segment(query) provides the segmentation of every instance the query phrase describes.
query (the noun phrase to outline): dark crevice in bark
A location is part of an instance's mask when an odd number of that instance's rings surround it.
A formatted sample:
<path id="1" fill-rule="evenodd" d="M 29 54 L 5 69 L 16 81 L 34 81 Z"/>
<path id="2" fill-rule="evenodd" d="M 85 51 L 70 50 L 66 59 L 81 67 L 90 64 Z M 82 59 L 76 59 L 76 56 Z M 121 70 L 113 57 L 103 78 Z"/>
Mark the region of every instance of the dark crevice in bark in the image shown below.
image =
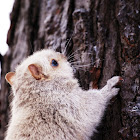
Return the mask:
<path id="1" fill-rule="evenodd" d="M 31 55 L 34 51 L 34 42 L 35 44 L 38 37 L 37 34 L 38 36 L 38 30 L 39 26 L 38 21 L 39 23 L 40 8 L 42 0 L 37 0 L 35 1 L 33 0 L 29 3 L 31 4 L 29 8 L 28 13 L 27 22 L 29 23 L 27 23 L 29 27 L 28 26 L 28 31 L 27 31 L 28 33 L 27 35 L 28 37 L 29 46 L 28 44 L 30 52 Z"/>
<path id="2" fill-rule="evenodd" d="M 88 58 L 89 59 L 88 63 L 90 64 L 90 60 L 91 62 L 93 58 L 91 59 L 90 57 L 96 54 L 94 54 L 94 52 L 90 55 L 88 54 L 89 51 L 93 51 L 93 34 L 90 32 L 92 32 L 91 28 L 92 29 L 91 25 L 92 23 L 89 18 L 90 18 L 89 11 L 83 8 L 79 9 L 76 9 L 73 14 L 74 26 L 75 24 L 74 30 L 75 34 L 73 38 L 74 46 L 73 51 L 75 51 L 74 57 L 77 61 L 77 57 L 78 53 L 80 51 L 82 56 L 84 53 L 87 53 Z M 89 84 L 91 80 L 89 70 L 90 66 L 89 67 L 85 68 L 83 66 L 83 70 L 79 69 L 78 68 L 75 74 L 75 76 L 79 79 L 79 83 L 82 88 L 86 90 L 89 89 Z M 79 54 L 78 58 L 79 57 L 78 59 L 81 60 L 81 65 L 83 62 L 83 65 L 86 64 L 87 59 L 86 57 L 84 61 L 82 57 Z M 78 52 L 78 48 L 79 50 Z"/>
<path id="3" fill-rule="evenodd" d="M 16 26 L 18 23 L 18 19 L 20 14 L 21 6 L 21 1 L 19 0 L 15 0 L 12 12 L 10 15 L 11 24 L 7 35 L 7 43 L 9 46 L 9 47 L 13 46 L 14 37 Z"/>
<path id="4" fill-rule="evenodd" d="M 107 80 L 104 74 L 106 70 L 106 63 L 108 59 L 109 61 L 108 55 L 104 55 L 107 53 L 111 50 L 111 48 L 114 53 L 114 54 L 118 54 L 118 47 L 115 45 L 119 45 L 120 47 L 120 40 L 118 40 L 118 36 L 119 36 L 118 32 L 117 21 L 115 18 L 115 10 L 114 8 L 116 4 L 115 2 L 111 2 L 107 4 L 109 8 L 104 11 L 106 13 L 103 17 L 105 18 L 103 19 L 98 20 L 105 26 L 102 27 L 107 29 L 102 31 L 105 31 L 101 33 L 104 33 L 104 37 L 102 38 L 103 42 L 106 42 L 106 43 L 102 52 L 102 59 L 107 60 L 104 62 L 103 60 L 101 67 L 103 68 L 101 74 L 101 82 L 105 77 L 105 81 Z M 96 134 L 93 139 L 97 139 L 99 140 L 106 139 L 110 139 L 115 140 L 119 138 L 119 136 L 117 133 L 122 126 L 121 123 L 121 116 L 119 120 L 119 118 L 117 118 L 121 112 L 121 99 L 119 95 L 115 98 L 115 101 L 112 100 L 112 101 L 111 105 L 109 105 L 102 121 L 102 124 L 99 128 L 98 126 L 99 134 Z M 116 75 L 120 75 L 120 66 L 118 56 L 120 55 L 114 55 L 110 57 L 113 58 L 116 64 L 115 63 L 114 71 L 112 71 L 112 76 Z M 114 45 L 116 46 L 111 46 L 108 42 L 110 42 L 110 37 L 113 32 L 116 32 L 117 34 L 114 39 L 116 39 Z M 111 23 L 113 27 L 112 27 L 114 31 L 110 30 L 110 25 Z M 110 134 L 113 129 L 114 129 L 114 133 L 111 137 Z M 113 120 L 111 119 L 115 117 L 115 118 L 117 119 Z M 116 116 L 116 112 L 118 114 L 117 116 Z M 115 125 L 112 122 L 114 121 Z M 102 84 L 104 83 L 103 81 Z M 101 15 L 100 17 L 102 17 Z M 110 119 L 110 123 L 109 121 Z M 110 50 L 109 49 L 110 47 Z M 100 52 L 101 54 L 101 51 Z"/>
<path id="5" fill-rule="evenodd" d="M 74 0 L 70 0 L 70 5 L 68 11 L 68 16 L 69 14 L 68 18 L 67 31 L 67 40 L 65 44 L 66 50 L 66 56 L 70 56 L 72 52 L 73 48 L 73 42 L 72 37 L 74 36 L 73 23 L 73 19 L 72 14 L 75 8 L 75 2 L 74 4 L 75 1 Z"/>
<path id="6" fill-rule="evenodd" d="M 99 1 L 96 6 L 97 8 L 97 12 L 96 10 L 97 16 L 96 14 L 97 18 L 96 20 L 97 30 L 97 44 L 96 42 L 97 46 L 97 50 L 96 57 L 97 61 L 99 59 L 100 61 L 97 65 L 96 63 L 96 67 L 100 68 L 101 69 L 100 80 L 99 78 L 99 83 L 102 81 L 103 74 L 104 64 L 104 60 L 106 59 L 105 56 L 106 52 L 105 41 L 107 38 L 107 34 L 108 34 L 106 26 L 105 26 L 103 21 L 105 20 L 100 18 L 104 18 L 104 16 L 101 16 L 99 15 L 104 13 L 100 12 L 100 9 L 102 9 L 102 5 L 104 5 L 103 3 L 101 6 L 101 1 Z M 99 84 L 99 88 L 103 87 Z M 106 12 L 105 10 L 104 12 Z"/>
<path id="7" fill-rule="evenodd" d="M 3 139 L 4 133 L 6 131 L 6 127 L 10 116 L 9 113 L 10 115 L 9 110 L 9 99 L 10 91 L 11 93 L 10 87 L 8 83 L 6 83 L 5 78 L 6 73 L 9 72 L 10 66 L 12 59 L 11 55 L 9 56 L 10 55 L 5 55 L 2 60 L 1 65 L 2 70 L 1 75 L 1 87 L 0 102 L 1 102 L 0 109 L 1 113 L 0 114 L 0 120 L 1 128 L 0 135 L 0 139 Z"/>
<path id="8" fill-rule="evenodd" d="M 115 31 L 113 32 L 116 32 L 116 44 L 114 52 L 114 54 L 117 54 L 115 55 L 114 55 L 116 62 L 116 67 L 114 72 L 114 76 L 117 75 L 121 76 L 121 71 L 120 56 L 121 44 L 120 31 L 119 33 L 120 29 L 119 24 L 117 19 L 116 16 L 116 9 L 117 1 L 118 0 L 114 1 L 114 4 L 112 1 L 111 6 L 111 10 L 113 19 L 112 19 L 114 22 L 114 27 Z"/>

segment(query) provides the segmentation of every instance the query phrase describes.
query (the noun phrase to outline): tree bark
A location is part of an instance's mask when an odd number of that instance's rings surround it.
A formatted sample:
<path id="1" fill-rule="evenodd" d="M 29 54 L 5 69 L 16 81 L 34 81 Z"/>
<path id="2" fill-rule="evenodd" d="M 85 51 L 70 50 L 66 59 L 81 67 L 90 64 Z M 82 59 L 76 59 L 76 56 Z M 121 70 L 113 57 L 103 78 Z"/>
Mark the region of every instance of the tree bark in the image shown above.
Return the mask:
<path id="1" fill-rule="evenodd" d="M 97 129 L 98 133 L 93 135 L 92 140 L 138 140 L 140 136 L 140 89 L 139 91 L 140 74 L 139 70 L 140 56 L 140 0 L 85 0 L 19 0 L 15 0 L 12 12 L 10 16 L 11 24 L 7 37 L 7 42 L 9 46 L 9 49 L 5 56 L 1 59 L 2 63 L 1 91 L 0 98 L 0 139 L 4 139 L 4 134 L 9 118 L 9 103 L 12 97 L 9 97 L 10 89 L 4 78 L 6 73 L 10 71 L 14 71 L 15 67 L 25 58 L 34 52 L 46 48 L 52 48 L 60 52 L 66 50 L 67 57 L 75 52 L 73 56 L 70 60 L 73 61 L 81 61 L 76 64 L 78 65 L 84 65 L 78 69 L 75 67 L 75 75 L 78 79 L 81 87 L 86 90 L 90 88 L 102 88 L 106 83 L 106 81 L 115 75 L 119 75 L 124 79 L 118 96 L 112 99 L 106 111 L 103 119 L 100 125 Z M 85 67 L 85 65 L 89 64 L 91 65 Z"/>

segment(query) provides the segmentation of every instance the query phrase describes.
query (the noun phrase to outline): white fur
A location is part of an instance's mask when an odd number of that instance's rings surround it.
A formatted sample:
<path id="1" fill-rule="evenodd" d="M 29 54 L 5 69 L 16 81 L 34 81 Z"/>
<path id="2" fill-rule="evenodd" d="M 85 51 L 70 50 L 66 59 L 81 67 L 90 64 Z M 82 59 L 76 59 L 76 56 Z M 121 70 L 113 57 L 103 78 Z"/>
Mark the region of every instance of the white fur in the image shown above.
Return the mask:
<path id="1" fill-rule="evenodd" d="M 92 90 L 84 91 L 80 88 L 76 79 L 74 78 L 72 69 L 70 65 L 65 58 L 61 57 L 61 54 L 53 51 L 54 50 L 43 50 L 33 54 L 21 63 L 16 69 L 16 73 L 13 79 L 13 83 L 12 87 L 14 98 L 12 104 L 11 118 L 7 132 L 5 140 L 89 140 L 96 128 L 99 124 L 102 118 L 105 109 L 110 99 L 117 94 L 119 89 L 113 87 L 119 80 L 118 76 L 114 77 L 108 81 L 106 86 L 100 90 Z M 49 75 L 51 79 L 50 81 L 44 80 L 38 80 L 34 79 L 30 73 L 27 67 L 31 64 L 37 64 L 42 67 L 42 71 L 44 75 Z M 58 60 L 59 66 L 54 69 L 50 64 L 50 60 L 53 59 Z"/>

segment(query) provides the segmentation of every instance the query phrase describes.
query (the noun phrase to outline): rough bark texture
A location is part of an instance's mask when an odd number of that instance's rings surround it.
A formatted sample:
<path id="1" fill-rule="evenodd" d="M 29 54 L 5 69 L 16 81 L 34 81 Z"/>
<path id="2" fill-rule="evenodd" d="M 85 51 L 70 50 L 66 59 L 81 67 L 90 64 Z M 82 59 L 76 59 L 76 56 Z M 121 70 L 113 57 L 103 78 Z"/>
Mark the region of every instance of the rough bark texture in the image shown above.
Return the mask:
<path id="1" fill-rule="evenodd" d="M 93 88 L 99 88 L 103 87 L 108 79 L 115 75 L 121 75 L 124 80 L 121 90 L 118 96 L 113 99 L 108 107 L 101 124 L 98 128 L 98 133 L 94 135 L 93 140 L 138 140 L 140 136 L 140 92 L 139 87 L 140 79 L 140 58 L 140 0 L 70 0 L 15 0 L 13 10 L 10 17 L 11 19 L 11 25 L 8 33 L 7 42 L 10 48 L 6 55 L 1 59 L 2 63 L 2 72 L 0 102 L 0 140 L 3 140 L 4 134 L 9 117 L 9 105 L 10 97 L 9 99 L 10 89 L 4 78 L 5 74 L 10 71 L 14 71 L 16 65 L 22 61 L 26 57 L 36 51 L 45 48 L 52 48 L 58 51 L 64 51 L 66 46 L 68 46 L 66 50 L 68 56 L 69 55 L 76 51 L 74 55 L 73 61 L 82 61 L 76 64 L 79 65 L 91 64 L 90 66 L 85 68 L 84 66 L 77 70 L 76 68 L 75 75 L 79 80 L 80 85 L 84 89 L 88 89 L 90 85 Z"/>

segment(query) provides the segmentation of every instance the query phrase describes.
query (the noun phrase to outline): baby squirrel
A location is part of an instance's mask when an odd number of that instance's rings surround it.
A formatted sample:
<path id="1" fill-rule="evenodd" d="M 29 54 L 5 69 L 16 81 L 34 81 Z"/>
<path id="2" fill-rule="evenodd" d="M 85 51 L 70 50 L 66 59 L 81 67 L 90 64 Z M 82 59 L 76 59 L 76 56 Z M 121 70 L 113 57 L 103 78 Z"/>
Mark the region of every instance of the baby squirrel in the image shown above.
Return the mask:
<path id="1" fill-rule="evenodd" d="M 15 72 L 11 72 L 7 73 L 5 77 L 8 83 L 11 85 L 14 97 L 12 102 L 11 117 L 6 135 L 5 140 L 90 140 L 90 138 L 95 131 L 101 120 L 104 113 L 106 107 L 110 99 L 118 93 L 119 89 L 115 87 L 122 79 L 118 76 L 116 76 L 107 81 L 107 84 L 103 88 L 99 90 L 91 89 L 87 91 L 82 90 L 79 86 L 77 79 L 74 78 L 73 70 L 70 64 L 64 55 L 51 49 L 36 52 L 31 56 L 26 59 L 16 68 Z"/>

